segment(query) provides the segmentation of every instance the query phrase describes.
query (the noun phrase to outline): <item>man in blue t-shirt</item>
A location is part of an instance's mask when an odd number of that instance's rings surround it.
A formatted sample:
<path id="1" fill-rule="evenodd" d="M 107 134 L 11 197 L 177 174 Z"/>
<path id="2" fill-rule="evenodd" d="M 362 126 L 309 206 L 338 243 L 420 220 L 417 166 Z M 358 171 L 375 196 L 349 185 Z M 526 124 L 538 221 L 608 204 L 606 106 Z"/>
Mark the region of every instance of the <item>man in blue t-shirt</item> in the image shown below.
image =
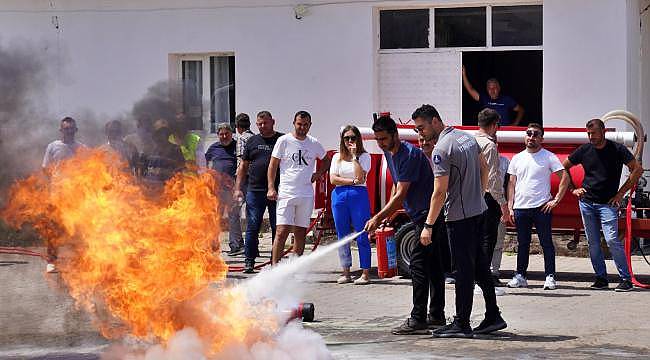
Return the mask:
<path id="1" fill-rule="evenodd" d="M 465 68 L 463 65 L 462 72 L 463 84 L 466 90 L 474 100 L 480 103 L 481 109 L 488 108 L 495 110 L 500 116 L 501 120 L 499 126 L 519 126 L 524 115 L 524 108 L 520 105 L 511 97 L 500 93 L 501 89 L 499 81 L 495 78 L 488 79 L 486 83 L 486 89 L 487 93 L 480 93 L 474 89 L 467 76 Z M 511 114 L 513 112 L 517 113 L 515 118 L 513 121 Z"/>
<path id="2" fill-rule="evenodd" d="M 422 150 L 407 142 L 400 142 L 395 121 L 388 116 L 382 116 L 372 126 L 377 144 L 383 151 L 394 186 L 391 198 L 385 206 L 366 223 L 365 230 L 370 232 L 377 228 L 381 222 L 403 206 L 415 227 L 415 234 L 420 234 L 423 228 L 433 190 L 433 174 L 429 160 Z M 410 317 L 401 325 L 391 330 L 394 335 L 419 334 L 429 334 L 428 329 L 445 325 L 444 304 L 444 276 L 441 264 L 440 247 L 438 241 L 434 241 L 426 246 L 417 241 L 412 251 L 410 269 L 413 286 L 413 306 Z M 435 240 L 445 240 L 447 236 L 443 220 L 441 216 L 432 229 Z M 427 315 L 427 302 L 431 292 L 431 300 Z"/>

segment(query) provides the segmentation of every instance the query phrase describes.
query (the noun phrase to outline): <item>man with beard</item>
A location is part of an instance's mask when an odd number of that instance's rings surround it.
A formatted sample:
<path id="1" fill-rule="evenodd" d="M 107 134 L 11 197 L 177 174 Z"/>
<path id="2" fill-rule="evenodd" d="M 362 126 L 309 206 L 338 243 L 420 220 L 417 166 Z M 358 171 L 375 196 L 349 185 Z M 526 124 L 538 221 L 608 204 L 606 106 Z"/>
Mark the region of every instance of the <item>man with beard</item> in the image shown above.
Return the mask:
<path id="1" fill-rule="evenodd" d="M 76 121 L 70 117 L 64 117 L 60 123 L 60 132 L 63 139 L 53 141 L 47 146 L 42 164 L 42 168 L 47 176 L 52 176 L 56 175 L 56 168 L 59 162 L 73 157 L 80 148 L 85 148 L 85 145 L 75 140 L 75 136 L 78 129 L 76 125 Z M 46 273 L 53 273 L 57 272 L 54 262 L 57 257 L 56 249 L 48 242 L 47 246 L 48 262 L 46 269 Z"/>
<path id="2" fill-rule="evenodd" d="M 433 191 L 432 170 L 429 160 L 421 150 L 408 142 L 400 141 L 395 121 L 388 116 L 381 116 L 374 123 L 372 127 L 377 144 L 383 152 L 395 187 L 389 200 L 383 208 L 366 223 L 365 230 L 369 232 L 373 231 L 387 218 L 402 206 L 415 226 L 416 235 L 422 230 L 429 207 L 429 199 Z M 412 279 L 413 307 L 409 318 L 401 325 L 391 330 L 394 335 L 429 334 L 429 328 L 445 325 L 445 316 L 444 279 L 441 262 L 440 247 L 437 241 L 446 237 L 443 218 L 439 218 L 432 227 L 435 234 L 435 243 L 417 243 L 412 252 L 410 270 Z M 433 287 L 430 306 L 427 313 L 427 303 L 430 293 L 430 286 Z"/>
<path id="3" fill-rule="evenodd" d="M 487 184 L 487 165 L 476 140 L 466 132 L 445 126 L 437 110 L 429 104 L 420 106 L 412 115 L 417 131 L 427 138 L 438 138 L 432 157 L 434 170 L 433 189 L 428 212 L 420 237 L 420 242 L 424 245 L 430 244 L 434 239 L 433 232 L 444 204 L 447 233 L 456 272 L 456 315 L 452 323 L 432 331 L 435 337 L 458 337 L 469 338 L 476 334 L 483 334 L 502 329 L 507 326 L 500 314 L 489 269 L 490 260 L 482 248 L 484 212 L 488 209 L 482 196 Z M 470 327 L 470 318 L 473 302 L 473 290 L 475 281 L 482 290 L 486 306 L 485 318 L 475 330 Z"/>
<path id="4" fill-rule="evenodd" d="M 529 259 L 532 226 L 535 226 L 543 250 L 545 273 L 546 277 L 543 290 L 556 290 L 555 271 L 555 248 L 553 243 L 551 229 L 552 211 L 559 203 L 563 197 L 568 186 L 569 177 L 565 175 L 565 170 L 556 155 L 542 147 L 544 131 L 542 125 L 531 123 L 526 131 L 525 139 L 526 149 L 512 157 L 508 170 L 509 175 L 508 196 L 510 215 L 516 226 L 518 246 L 517 255 L 517 268 L 513 279 L 508 283 L 508 287 L 515 288 L 528 286 L 526 275 Z M 554 173 L 562 179 L 556 197 L 551 197 L 551 182 L 550 177 Z"/>
<path id="5" fill-rule="evenodd" d="M 238 167 L 234 195 L 236 201 L 246 200 L 246 215 L 247 223 L 244 243 L 245 255 L 245 273 L 254 273 L 255 258 L 259 256 L 259 233 L 265 210 L 268 209 L 269 219 L 269 224 L 271 228 L 271 238 L 274 242 L 276 230 L 276 201 L 267 198 L 268 184 L 267 172 L 273 149 L 277 141 L 283 134 L 274 130 L 275 121 L 269 111 L 261 111 L 257 114 L 256 123 L 259 133 L 248 139 L 242 153 L 241 163 Z M 279 173 L 273 181 L 275 187 L 279 186 Z M 245 197 L 243 191 L 243 184 L 247 184 Z"/>
<path id="6" fill-rule="evenodd" d="M 590 257 L 597 280 L 591 285 L 591 289 L 607 289 L 609 285 L 603 253 L 600 244 L 600 234 L 601 228 L 619 274 L 621 281 L 614 291 L 624 292 L 632 290 L 633 286 L 623 246 L 618 237 L 618 212 L 623 196 L 637 182 L 643 171 L 642 167 L 626 147 L 618 143 L 605 139 L 605 127 L 603 121 L 599 119 L 593 119 L 587 122 L 586 127 L 589 143 L 582 145 L 571 154 L 564 162 L 564 167 L 567 171 L 574 165 L 582 164 L 585 172 L 585 176 L 581 187 L 576 189 L 571 181 L 572 193 L 579 198 L 579 205 L 588 242 Z M 629 168 L 630 175 L 623 185 L 619 187 L 623 163 Z"/>
<path id="7" fill-rule="evenodd" d="M 312 122 L 311 115 L 305 111 L 298 111 L 293 119 L 294 131 L 279 137 L 272 153 L 267 176 L 268 189 L 266 197 L 270 200 L 277 200 L 276 217 L 278 226 L 272 254 L 272 263 L 276 264 L 281 258 L 289 232 L 293 230 L 294 236 L 293 252 L 299 256 L 303 254 L 306 235 L 314 205 L 314 196 L 312 183 L 322 176 L 330 167 L 330 159 L 317 139 L 308 134 Z M 277 191 L 274 182 L 279 167 L 280 173 L 280 183 Z M 315 172 L 317 158 L 322 160 L 321 168 Z"/>
<path id="8" fill-rule="evenodd" d="M 233 132 L 229 123 L 218 123 L 216 127 L 219 140 L 210 146 L 205 154 L 205 160 L 215 170 L 218 175 L 219 185 L 220 211 L 223 216 L 228 218 L 229 226 L 229 244 L 230 250 L 227 255 L 233 256 L 241 254 L 244 247 L 241 228 L 240 204 L 233 200 L 233 193 L 237 166 L 236 147 L 236 141 L 233 140 Z"/>

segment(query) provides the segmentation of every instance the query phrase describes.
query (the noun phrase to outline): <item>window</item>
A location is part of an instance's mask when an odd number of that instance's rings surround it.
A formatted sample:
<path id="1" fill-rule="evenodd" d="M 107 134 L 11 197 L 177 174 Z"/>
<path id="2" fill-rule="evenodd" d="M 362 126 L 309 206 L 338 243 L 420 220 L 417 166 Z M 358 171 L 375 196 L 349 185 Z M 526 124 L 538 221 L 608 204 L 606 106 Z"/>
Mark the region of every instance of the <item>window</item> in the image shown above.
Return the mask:
<path id="1" fill-rule="evenodd" d="M 493 46 L 533 46 L 542 45 L 542 5 L 532 5 L 530 6 L 496 6 L 492 8 L 492 40 Z"/>
<path id="2" fill-rule="evenodd" d="M 175 65 L 178 69 L 177 74 L 182 86 L 182 105 L 183 111 L 190 124 L 192 130 L 204 130 L 209 129 L 211 133 L 216 133 L 216 124 L 220 122 L 229 122 L 234 125 L 235 111 L 235 57 L 231 55 L 173 55 Z"/>
<path id="3" fill-rule="evenodd" d="M 405 10 L 384 10 L 380 11 L 380 49 L 386 49 L 415 48 L 429 48 L 429 9 L 407 9 Z"/>
<path id="4" fill-rule="evenodd" d="M 435 8 L 435 47 L 481 47 L 486 46 L 486 7 L 473 7 L 469 8 Z"/>

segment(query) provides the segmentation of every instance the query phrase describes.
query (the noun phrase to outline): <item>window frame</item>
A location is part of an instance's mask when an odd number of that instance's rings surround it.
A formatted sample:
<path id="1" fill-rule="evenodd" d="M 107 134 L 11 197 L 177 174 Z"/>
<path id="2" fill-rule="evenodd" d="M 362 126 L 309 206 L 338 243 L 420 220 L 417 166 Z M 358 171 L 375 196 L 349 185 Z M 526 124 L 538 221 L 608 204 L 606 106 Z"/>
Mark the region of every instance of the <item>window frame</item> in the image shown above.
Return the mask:
<path id="1" fill-rule="evenodd" d="M 527 6 L 534 5 L 543 6 L 543 1 L 525 1 L 527 2 L 482 3 L 446 4 L 442 5 L 422 6 L 400 6 L 376 7 L 374 13 L 374 19 L 373 23 L 376 28 L 375 32 L 376 36 L 376 50 L 378 54 L 401 53 L 438 52 L 458 51 L 462 52 L 467 51 L 501 51 L 524 50 L 543 50 L 543 40 L 541 45 L 517 46 L 493 46 L 492 37 L 492 7 L 509 6 Z M 469 7 L 486 7 L 486 46 L 470 47 L 435 47 L 435 9 L 440 8 L 466 8 Z M 379 40 L 380 32 L 379 12 L 383 10 L 397 10 L 422 9 L 428 7 L 430 12 L 429 19 L 429 48 L 387 49 L 381 49 Z"/>
<path id="2" fill-rule="evenodd" d="M 202 116 L 203 130 L 192 130 L 196 132 L 202 132 L 206 134 L 215 134 L 211 132 L 211 111 L 210 68 L 210 57 L 222 57 L 231 56 L 235 57 L 235 52 L 226 51 L 222 52 L 188 53 L 170 53 L 168 56 L 168 62 L 169 66 L 168 73 L 169 79 L 176 81 L 182 81 L 183 70 L 182 61 L 202 61 Z"/>

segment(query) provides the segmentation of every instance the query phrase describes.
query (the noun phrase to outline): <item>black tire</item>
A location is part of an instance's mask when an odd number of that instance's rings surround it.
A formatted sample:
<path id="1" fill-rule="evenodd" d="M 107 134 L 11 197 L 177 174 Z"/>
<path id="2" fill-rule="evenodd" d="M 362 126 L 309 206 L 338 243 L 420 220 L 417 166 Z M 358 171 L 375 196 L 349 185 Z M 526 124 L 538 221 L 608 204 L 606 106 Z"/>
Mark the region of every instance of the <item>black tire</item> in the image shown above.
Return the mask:
<path id="1" fill-rule="evenodd" d="M 302 320 L 305 322 L 314 322 L 315 308 L 313 303 L 303 303 L 302 306 Z"/>
<path id="2" fill-rule="evenodd" d="M 415 224 L 409 222 L 400 227 L 395 234 L 397 261 L 398 270 L 399 274 L 406 277 L 410 277 L 410 261 L 412 252 L 414 248 L 419 240 L 417 234 L 415 234 Z"/>

